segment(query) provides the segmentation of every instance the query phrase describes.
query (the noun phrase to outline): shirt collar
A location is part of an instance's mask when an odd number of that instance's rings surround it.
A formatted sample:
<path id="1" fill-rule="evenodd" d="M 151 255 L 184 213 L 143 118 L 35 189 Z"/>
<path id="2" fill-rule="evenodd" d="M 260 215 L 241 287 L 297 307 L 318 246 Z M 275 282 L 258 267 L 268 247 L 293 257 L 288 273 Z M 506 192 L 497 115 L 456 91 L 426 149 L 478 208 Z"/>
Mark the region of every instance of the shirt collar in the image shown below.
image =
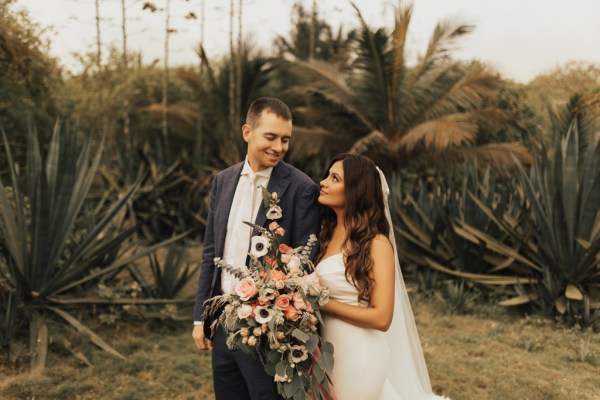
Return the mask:
<path id="1" fill-rule="evenodd" d="M 274 167 L 270 167 L 265 169 L 258 172 L 254 172 L 254 171 L 249 164 L 248 160 L 248 156 L 246 156 L 241 173 L 242 176 L 245 175 L 249 176 L 253 180 L 254 176 L 258 176 L 269 179 L 272 173 Z"/>

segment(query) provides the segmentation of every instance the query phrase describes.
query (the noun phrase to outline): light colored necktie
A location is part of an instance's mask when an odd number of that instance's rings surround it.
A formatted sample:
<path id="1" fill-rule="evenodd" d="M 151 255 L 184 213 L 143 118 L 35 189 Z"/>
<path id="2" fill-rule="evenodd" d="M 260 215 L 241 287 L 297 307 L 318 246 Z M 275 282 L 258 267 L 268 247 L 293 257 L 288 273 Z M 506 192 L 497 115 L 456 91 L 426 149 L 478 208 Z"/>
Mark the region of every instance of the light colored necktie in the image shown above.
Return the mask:
<path id="1" fill-rule="evenodd" d="M 252 223 L 256 222 L 253 220 L 254 214 L 255 203 L 256 193 L 256 184 L 258 176 L 259 175 L 255 174 L 250 181 L 250 188 L 248 188 L 249 193 L 250 197 L 249 208 L 248 210 L 244 212 L 244 217 L 243 221 L 247 221 Z M 246 242 L 249 248 L 249 246 L 252 232 L 252 228 L 248 225 L 244 224 L 247 230 L 246 237 Z"/>

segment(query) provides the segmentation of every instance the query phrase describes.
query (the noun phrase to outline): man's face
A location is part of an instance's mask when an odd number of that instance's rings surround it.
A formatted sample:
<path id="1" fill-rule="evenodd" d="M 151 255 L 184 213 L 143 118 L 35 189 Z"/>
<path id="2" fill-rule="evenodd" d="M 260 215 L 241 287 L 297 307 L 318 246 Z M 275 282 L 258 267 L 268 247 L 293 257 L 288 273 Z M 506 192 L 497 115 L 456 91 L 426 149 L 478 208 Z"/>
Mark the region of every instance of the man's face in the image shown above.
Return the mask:
<path id="1" fill-rule="evenodd" d="M 267 168 L 276 166 L 283 158 L 288 149 L 292 128 L 292 122 L 284 120 L 268 110 L 264 110 L 255 124 L 255 126 L 244 124 L 242 128 L 244 140 L 248 143 L 248 160 L 250 165 L 255 172 L 263 170 Z"/>

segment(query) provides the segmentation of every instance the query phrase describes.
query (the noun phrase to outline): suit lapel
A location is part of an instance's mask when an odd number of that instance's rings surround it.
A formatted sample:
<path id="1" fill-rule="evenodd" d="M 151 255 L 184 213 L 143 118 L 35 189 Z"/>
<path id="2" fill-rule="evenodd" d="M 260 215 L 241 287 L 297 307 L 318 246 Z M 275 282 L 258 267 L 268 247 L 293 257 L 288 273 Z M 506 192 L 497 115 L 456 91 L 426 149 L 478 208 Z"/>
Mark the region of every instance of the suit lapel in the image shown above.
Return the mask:
<path id="1" fill-rule="evenodd" d="M 215 213 L 215 229 L 216 233 L 215 238 L 215 254 L 222 256 L 223 252 L 225 239 L 227 232 L 227 225 L 236 188 L 239 181 L 243 165 L 243 162 L 234 168 L 232 169 L 230 175 L 224 176 L 222 180 L 223 182 L 223 187 L 220 195 L 218 199 L 217 210 Z"/>
<path id="2" fill-rule="evenodd" d="M 290 174 L 290 167 L 281 160 L 273 170 L 268 184 L 267 189 L 270 193 L 276 192 L 280 198 L 282 198 L 290 183 L 288 179 L 287 179 Z M 266 211 L 262 202 L 261 202 L 255 222 L 256 225 L 260 226 L 264 226 L 266 219 Z M 254 230 L 253 235 L 257 234 L 256 230 Z"/>

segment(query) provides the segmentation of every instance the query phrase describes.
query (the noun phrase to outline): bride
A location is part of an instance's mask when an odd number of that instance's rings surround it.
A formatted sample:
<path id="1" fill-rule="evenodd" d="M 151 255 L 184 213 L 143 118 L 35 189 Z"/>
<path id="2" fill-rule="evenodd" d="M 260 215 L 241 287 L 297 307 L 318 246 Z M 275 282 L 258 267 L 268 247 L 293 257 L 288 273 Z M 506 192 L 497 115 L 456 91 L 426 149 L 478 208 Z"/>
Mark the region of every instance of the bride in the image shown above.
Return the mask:
<path id="1" fill-rule="evenodd" d="M 322 308 L 324 325 L 323 334 L 325 339 L 333 344 L 335 362 L 332 379 L 337 400 L 408 400 L 443 399 L 432 393 L 427 370 L 409 301 L 400 271 L 387 200 L 389 189 L 382 173 L 368 157 L 350 154 L 342 154 L 334 159 L 321 183 L 319 203 L 324 206 L 316 271 L 323 286 L 330 287 L 330 301 Z"/>

